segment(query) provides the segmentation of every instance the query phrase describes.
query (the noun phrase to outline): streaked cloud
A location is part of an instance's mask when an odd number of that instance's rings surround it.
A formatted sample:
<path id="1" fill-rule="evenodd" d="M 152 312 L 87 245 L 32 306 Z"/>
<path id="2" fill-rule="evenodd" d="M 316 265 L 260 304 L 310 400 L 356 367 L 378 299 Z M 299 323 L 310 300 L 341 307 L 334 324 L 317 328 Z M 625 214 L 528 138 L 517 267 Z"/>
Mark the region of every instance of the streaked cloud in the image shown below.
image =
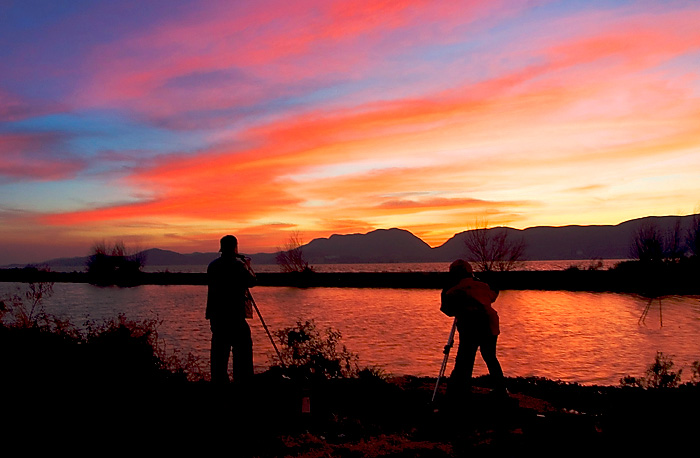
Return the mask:
<path id="1" fill-rule="evenodd" d="M 0 133 L 0 156 L 2 160 L 0 164 L 0 177 L 7 181 L 26 180 L 48 181 L 74 178 L 77 173 L 85 167 L 85 162 L 68 151 L 66 151 L 60 134 L 52 133 Z"/>
<path id="2" fill-rule="evenodd" d="M 530 1 L 364 2 L 308 1 L 300 2 L 198 2 L 196 9 L 188 1 L 159 13 L 137 10 L 131 2 L 94 2 L 85 9 L 55 7 L 35 25 L 22 30 L 15 22 L 0 40 L 14 48 L 1 55 L 11 67 L 0 84 L 0 174 L 6 180 L 60 185 L 58 196 L 68 196 L 67 187 L 89 189 L 99 182 L 107 195 L 83 204 L 57 198 L 53 207 L 20 224 L 39 232 L 59 231 L 68 244 L 111 236 L 139 238 L 142 244 L 177 249 L 204 249 L 224 231 L 238 233 L 253 251 L 270 251 L 285 243 L 287 231 L 300 231 L 306 239 L 390 227 L 405 227 L 435 246 L 485 216 L 490 223 L 515 225 L 614 224 L 628 218 L 695 211 L 700 187 L 699 112 L 700 5 L 686 2 L 602 2 Z M 103 29 L 85 25 L 91 39 L 78 42 L 74 27 L 116 14 Z M 29 18 L 40 12 L 18 4 L 8 17 Z M 0 205 L 12 206 L 19 199 L 2 197 Z M 25 61 L 40 73 L 30 72 L 20 64 Z"/>

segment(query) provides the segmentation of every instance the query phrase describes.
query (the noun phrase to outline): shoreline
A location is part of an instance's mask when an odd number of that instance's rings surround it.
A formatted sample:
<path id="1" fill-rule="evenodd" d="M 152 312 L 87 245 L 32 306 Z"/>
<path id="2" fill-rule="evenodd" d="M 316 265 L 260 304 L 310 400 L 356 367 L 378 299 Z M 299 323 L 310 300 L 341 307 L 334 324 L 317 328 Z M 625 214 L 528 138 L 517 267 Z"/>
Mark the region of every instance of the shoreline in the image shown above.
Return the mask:
<path id="1" fill-rule="evenodd" d="M 700 295 L 700 285 L 695 268 L 683 269 L 668 269 L 652 272 L 638 269 L 590 270 L 571 269 L 556 271 L 522 271 L 494 272 L 477 276 L 499 290 L 550 290 L 635 293 L 656 297 L 667 295 Z M 304 287 L 394 288 L 405 289 L 441 289 L 446 280 L 447 272 L 342 272 L 336 273 L 315 272 L 311 273 L 257 273 L 258 286 L 291 287 Z M 84 272 L 57 272 L 45 271 L 34 268 L 0 269 L 0 282 L 16 282 L 25 283 L 42 282 L 65 283 L 89 283 L 99 285 L 133 286 L 148 285 L 207 285 L 206 273 L 144 272 L 125 278 L 97 279 Z"/>

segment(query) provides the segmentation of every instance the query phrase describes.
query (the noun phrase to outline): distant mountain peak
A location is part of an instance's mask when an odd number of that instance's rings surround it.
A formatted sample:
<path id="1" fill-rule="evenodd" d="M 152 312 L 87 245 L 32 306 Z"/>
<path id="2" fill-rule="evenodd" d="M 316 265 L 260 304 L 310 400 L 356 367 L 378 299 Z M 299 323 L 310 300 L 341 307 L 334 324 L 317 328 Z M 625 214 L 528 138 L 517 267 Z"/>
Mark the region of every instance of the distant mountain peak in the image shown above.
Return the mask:
<path id="1" fill-rule="evenodd" d="M 524 237 L 526 244 L 526 259 L 532 260 L 623 259 L 629 257 L 631 244 L 634 234 L 642 224 L 653 223 L 663 232 L 671 230 L 679 220 L 684 228 L 689 227 L 692 218 L 700 215 L 681 216 L 654 216 L 638 218 L 613 225 L 573 225 L 557 227 L 549 226 L 539 226 L 522 229 L 515 229 L 506 227 L 492 228 L 488 230 L 507 230 L 515 237 Z M 301 247 L 309 263 L 356 263 L 421 262 L 443 262 L 466 256 L 465 239 L 470 231 L 457 233 L 440 246 L 433 248 L 406 229 L 395 228 L 376 229 L 363 234 L 334 234 L 326 238 L 318 238 Z M 216 252 L 183 254 L 158 248 L 142 251 L 147 266 L 205 265 L 220 255 Z M 52 259 L 37 265 L 84 267 L 87 257 Z M 249 254 L 255 264 L 275 264 L 276 253 Z"/>

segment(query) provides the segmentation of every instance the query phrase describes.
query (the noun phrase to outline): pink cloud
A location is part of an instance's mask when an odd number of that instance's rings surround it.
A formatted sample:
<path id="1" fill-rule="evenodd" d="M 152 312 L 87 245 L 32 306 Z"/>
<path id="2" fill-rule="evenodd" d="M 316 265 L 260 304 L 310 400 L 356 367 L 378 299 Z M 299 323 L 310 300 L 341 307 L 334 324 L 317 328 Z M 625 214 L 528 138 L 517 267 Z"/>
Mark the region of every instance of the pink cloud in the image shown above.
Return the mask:
<path id="1" fill-rule="evenodd" d="M 92 76 L 82 84 L 76 97 L 85 106 L 121 106 L 162 119 L 184 112 L 235 109 L 282 97 L 304 96 L 310 83 L 317 87 L 334 82 L 358 80 L 378 70 L 389 77 L 391 69 L 381 69 L 387 56 L 404 52 L 416 46 L 455 40 L 450 31 L 465 26 L 483 27 L 477 20 L 489 22 L 523 8 L 528 2 L 489 2 L 488 7 L 482 2 L 388 2 L 367 2 L 309 2 L 305 5 L 277 2 L 274 7 L 246 8 L 243 12 L 229 7 L 205 9 L 197 15 L 169 22 L 109 45 L 101 45 L 86 61 Z"/>
<path id="2" fill-rule="evenodd" d="M 61 107 L 60 104 L 54 101 L 43 101 L 29 100 L 18 96 L 7 91 L 3 91 L 0 87 L 0 122 L 12 122 L 24 120 L 29 118 L 59 111 L 66 107 Z"/>
<path id="3" fill-rule="evenodd" d="M 140 203 L 46 216 L 50 224 L 82 224 L 88 222 L 158 218 L 186 218 L 196 221 L 229 221 L 251 237 L 261 229 L 259 220 L 294 221 L 304 219 L 318 222 L 309 232 L 320 236 L 324 231 L 372 228 L 381 218 L 432 211 L 444 212 L 440 223 L 413 224 L 410 229 L 436 239 L 478 213 L 494 214 L 502 221 L 538 203 L 528 199 L 481 199 L 465 195 L 490 188 L 511 189 L 525 188 L 542 179 L 542 173 L 561 180 L 564 167 L 578 170 L 624 160 L 662 157 L 669 150 L 697 146 L 697 110 L 688 85 L 672 86 L 674 75 L 659 77 L 657 66 L 700 48 L 700 37 L 688 27 L 700 19 L 698 13 L 667 15 L 660 24 L 653 17 L 639 16 L 621 25 L 613 23 L 592 24 L 584 19 L 564 42 L 543 41 L 529 51 L 527 65 L 517 65 L 475 83 L 466 82 L 410 98 L 359 104 L 336 109 L 309 110 L 236 131 L 228 140 L 195 156 L 172 156 L 141 167 L 123 183 L 146 196 Z M 128 96 L 143 96 L 145 105 L 164 83 L 195 69 L 217 70 L 213 52 L 199 60 L 186 54 L 159 68 L 148 68 L 141 74 L 129 75 L 129 69 L 140 65 L 136 59 L 114 75 L 114 83 Z M 243 49 L 240 56 L 221 55 L 227 65 L 251 52 L 251 62 L 262 65 L 300 54 L 325 32 L 334 40 L 355 39 L 378 29 L 360 15 L 342 30 L 330 30 L 321 25 L 290 37 L 295 49 Z M 313 179 L 298 178 L 320 169 L 378 160 L 416 160 L 416 165 L 326 176 L 319 172 Z M 464 150 L 497 149 L 490 161 L 470 162 L 466 154 L 441 158 L 437 164 L 419 162 L 451 147 Z M 595 146 L 568 151 L 569 144 L 590 133 L 593 138 L 605 130 L 615 131 L 615 140 L 595 139 Z M 176 29 L 167 27 L 155 33 L 155 43 L 164 46 L 172 42 Z M 441 197 L 397 199 L 398 192 L 442 192 Z M 410 22 L 404 9 L 388 20 L 397 27 Z M 257 43 L 264 48 L 284 34 L 274 32 Z M 222 95 L 220 107 L 249 102 Z M 184 98 L 156 109 L 165 113 L 186 103 Z M 227 34 L 222 22 L 212 24 L 214 33 Z M 609 96 L 629 93 L 629 98 L 613 103 Z M 330 202 L 319 207 L 301 205 L 313 200 Z M 288 228 L 283 224 L 270 232 L 280 235 Z M 572 181 L 566 188 L 589 186 Z M 668 114 L 673 114 L 674 126 L 668 127 Z M 253 92 L 251 100 L 266 96 Z M 297 71 L 313 73 L 312 66 Z M 565 134 L 551 133 L 559 126 Z M 202 98 L 192 104 L 206 106 Z"/>
<path id="4" fill-rule="evenodd" d="M 482 122 L 490 119 L 513 123 L 526 119 L 531 122 L 539 116 L 547 116 L 590 96 L 590 89 L 601 90 L 608 82 L 590 79 L 601 71 L 587 65 L 598 61 L 607 62 L 611 55 L 619 58 L 611 65 L 606 64 L 609 81 L 628 74 L 631 67 L 636 71 L 681 54 L 698 43 L 670 33 L 661 44 L 653 46 L 655 59 L 641 59 L 647 48 L 635 44 L 634 36 L 654 36 L 654 31 L 650 32 L 636 24 L 632 31 L 612 31 L 607 35 L 612 45 L 604 46 L 608 39 L 583 35 L 570 42 L 546 49 L 540 54 L 547 57 L 545 61 L 481 82 L 419 98 L 383 103 L 373 103 L 350 110 L 313 112 L 249 129 L 242 138 L 256 147 L 230 150 L 223 148 L 194 157 L 172 157 L 151 167 L 144 168 L 129 179 L 130 185 L 142 188 L 154 196 L 152 200 L 135 205 L 89 211 L 54 217 L 53 221 L 78 221 L 162 214 L 222 218 L 238 215 L 245 219 L 285 210 L 301 201 L 291 187 L 317 187 L 317 196 L 362 195 L 363 190 L 395 192 L 406 186 L 408 173 L 403 169 L 391 179 L 389 174 L 357 176 L 319 180 L 312 184 L 286 183 L 283 177 L 315 167 L 351 160 L 370 159 L 375 155 L 373 148 L 343 148 L 343 155 L 329 155 L 327 148 L 332 145 L 350 145 L 354 142 L 367 142 L 371 147 L 373 139 L 396 138 L 427 128 L 439 138 L 442 125 L 460 119 Z M 424 189 L 445 171 L 437 167 L 411 175 L 418 189 Z M 554 72 L 570 72 L 577 74 L 566 85 L 550 76 Z M 502 112 L 507 107 L 520 107 L 521 112 Z M 436 200 L 432 203 L 438 207 L 445 202 Z"/>
<path id="5" fill-rule="evenodd" d="M 30 180 L 46 181 L 70 178 L 85 167 L 85 161 L 68 155 L 56 155 L 46 151 L 55 150 L 56 144 L 60 143 L 62 137 L 58 134 L 46 133 L 0 133 L 0 174 L 11 180 Z"/>
<path id="6" fill-rule="evenodd" d="M 22 118 L 26 116 L 28 108 L 19 98 L 0 90 L 0 121 L 14 121 Z"/>

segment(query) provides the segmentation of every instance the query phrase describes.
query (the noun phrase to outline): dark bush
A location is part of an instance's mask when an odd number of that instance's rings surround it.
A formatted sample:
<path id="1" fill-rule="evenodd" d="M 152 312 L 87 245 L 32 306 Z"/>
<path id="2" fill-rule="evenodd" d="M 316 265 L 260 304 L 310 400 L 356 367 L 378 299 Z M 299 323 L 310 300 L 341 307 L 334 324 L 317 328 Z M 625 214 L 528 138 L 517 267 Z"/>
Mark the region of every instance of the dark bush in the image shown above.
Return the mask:
<path id="1" fill-rule="evenodd" d="M 341 333 L 331 328 L 326 329 L 323 334 L 317 329 L 314 320 L 303 322 L 298 320 L 296 325 L 277 331 L 276 336 L 281 345 L 281 354 L 289 373 L 306 378 L 324 378 L 329 379 L 334 378 L 353 377 L 357 375 L 359 370 L 357 366 L 358 356 L 348 351 L 346 347 L 338 348 L 341 338 Z"/>
<path id="2" fill-rule="evenodd" d="M 657 352 L 655 360 L 647 369 L 645 377 L 638 377 L 626 376 L 620 380 L 622 386 L 637 386 L 647 389 L 674 388 L 679 386 L 681 378 L 682 368 L 676 372 L 673 371 L 674 363 L 670 357 L 666 356 L 661 352 Z"/>
<path id="3" fill-rule="evenodd" d="M 45 312 L 42 301 L 51 291 L 48 284 L 29 284 L 26 294 L 18 294 L 2 300 L 0 311 L 0 348 L 4 354 L 0 364 L 3 385 L 16 387 L 39 386 L 58 388 L 62 387 L 87 386 L 99 387 L 129 384 L 145 384 L 157 382 L 185 381 L 188 374 L 198 379 L 201 375 L 197 371 L 187 374 L 186 368 L 196 368 L 189 360 L 185 365 L 173 356 L 169 357 L 160 349 L 157 330 L 158 321 L 154 319 L 139 321 L 131 320 L 122 315 L 101 323 L 90 321 L 79 327 Z"/>
<path id="4" fill-rule="evenodd" d="M 141 253 L 133 254 L 129 254 L 123 243 L 117 242 L 111 247 L 107 247 L 104 243 L 100 244 L 95 244 L 89 257 L 87 263 L 87 273 L 92 284 L 101 285 L 112 285 L 129 286 L 137 283 L 139 277 L 144 263 L 144 259 Z"/>

